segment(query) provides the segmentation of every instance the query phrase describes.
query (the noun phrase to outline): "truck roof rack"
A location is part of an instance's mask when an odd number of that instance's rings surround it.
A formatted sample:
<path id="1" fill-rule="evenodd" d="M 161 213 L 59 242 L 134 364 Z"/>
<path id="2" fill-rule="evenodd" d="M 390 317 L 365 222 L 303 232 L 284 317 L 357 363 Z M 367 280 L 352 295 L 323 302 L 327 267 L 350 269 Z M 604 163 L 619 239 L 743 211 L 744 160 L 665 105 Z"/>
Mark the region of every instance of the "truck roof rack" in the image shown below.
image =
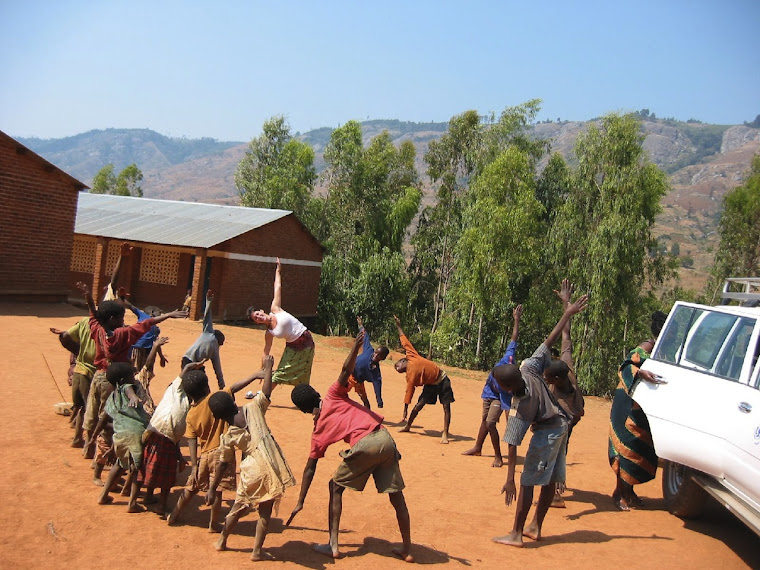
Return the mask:
<path id="1" fill-rule="evenodd" d="M 740 278 L 729 278 L 725 279 L 721 296 L 725 304 L 730 300 L 735 300 L 744 303 L 754 304 L 753 302 L 760 302 L 760 277 L 744 277 Z"/>

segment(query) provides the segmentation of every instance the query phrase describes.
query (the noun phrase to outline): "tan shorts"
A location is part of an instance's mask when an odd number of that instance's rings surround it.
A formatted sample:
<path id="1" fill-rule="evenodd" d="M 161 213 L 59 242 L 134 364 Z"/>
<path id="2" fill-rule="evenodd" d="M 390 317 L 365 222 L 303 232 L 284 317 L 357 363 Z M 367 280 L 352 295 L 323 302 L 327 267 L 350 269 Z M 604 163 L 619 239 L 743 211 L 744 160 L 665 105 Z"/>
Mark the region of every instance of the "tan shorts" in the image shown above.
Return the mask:
<path id="1" fill-rule="evenodd" d="M 220 458 L 220 448 L 215 449 L 201 454 L 198 461 L 198 467 L 195 479 L 188 481 L 188 489 L 192 492 L 204 492 L 208 491 L 210 482 L 214 479 L 221 463 Z M 236 491 L 236 463 L 234 457 L 227 465 L 226 470 L 220 481 L 219 488 L 220 490 Z"/>
<path id="2" fill-rule="evenodd" d="M 502 411 L 500 399 L 483 399 L 482 420 L 488 423 L 496 424 L 501 416 Z"/>
<path id="3" fill-rule="evenodd" d="M 74 372 L 72 375 L 72 401 L 75 407 L 85 408 L 87 402 L 90 388 L 91 378 L 84 374 Z"/>
<path id="4" fill-rule="evenodd" d="M 90 384 L 84 419 L 83 428 L 85 431 L 92 432 L 96 426 L 98 419 L 103 411 L 108 397 L 113 391 L 113 386 L 108 382 L 105 371 L 99 370 L 94 375 Z"/>
<path id="5" fill-rule="evenodd" d="M 375 485 L 379 493 L 392 493 L 402 491 L 405 486 L 399 466 L 400 455 L 396 448 L 395 442 L 388 431 L 381 427 L 375 431 L 365 436 L 349 449 L 340 453 L 343 460 L 333 476 L 333 481 L 340 486 L 360 491 L 365 487 L 370 475 L 374 478 Z"/>

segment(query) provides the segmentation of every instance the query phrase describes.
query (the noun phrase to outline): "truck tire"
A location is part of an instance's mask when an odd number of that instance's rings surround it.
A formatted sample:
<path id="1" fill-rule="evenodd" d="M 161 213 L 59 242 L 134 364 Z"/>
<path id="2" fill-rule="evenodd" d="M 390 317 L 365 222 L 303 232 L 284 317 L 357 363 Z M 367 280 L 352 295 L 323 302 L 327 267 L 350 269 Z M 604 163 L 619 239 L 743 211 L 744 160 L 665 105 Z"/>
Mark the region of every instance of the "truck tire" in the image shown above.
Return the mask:
<path id="1" fill-rule="evenodd" d="M 684 465 L 664 460 L 662 483 L 663 495 L 670 513 L 684 519 L 698 518 L 702 513 L 703 507 L 708 495 L 692 478 L 693 471 Z"/>

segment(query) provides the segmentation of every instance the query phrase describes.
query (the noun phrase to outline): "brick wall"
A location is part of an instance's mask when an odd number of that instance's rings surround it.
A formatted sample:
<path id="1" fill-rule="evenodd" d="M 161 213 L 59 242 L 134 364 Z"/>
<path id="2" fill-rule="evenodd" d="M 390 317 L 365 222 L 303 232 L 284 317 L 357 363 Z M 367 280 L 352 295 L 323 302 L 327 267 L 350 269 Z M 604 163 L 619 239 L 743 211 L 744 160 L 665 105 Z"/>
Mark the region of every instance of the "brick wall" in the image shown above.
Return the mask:
<path id="1" fill-rule="evenodd" d="M 3 218 L 0 234 L 0 298 L 7 300 L 65 301 L 68 295 L 69 267 L 78 196 L 76 181 L 0 132 L 0 206 Z"/>
<path id="2" fill-rule="evenodd" d="M 258 256 L 277 257 L 322 262 L 322 248 L 292 214 L 276 221 L 220 244 L 213 249 Z M 214 258 L 213 263 L 220 263 L 223 285 L 217 307 L 222 317 L 232 320 L 243 318 L 247 307 L 252 306 L 268 310 L 272 301 L 275 264 L 240 260 Z M 282 302 L 283 309 L 299 317 L 311 316 L 316 314 L 321 267 L 316 267 L 282 264 L 282 279 L 283 283 Z M 216 265 L 212 269 L 212 275 L 217 273 L 218 269 Z"/>

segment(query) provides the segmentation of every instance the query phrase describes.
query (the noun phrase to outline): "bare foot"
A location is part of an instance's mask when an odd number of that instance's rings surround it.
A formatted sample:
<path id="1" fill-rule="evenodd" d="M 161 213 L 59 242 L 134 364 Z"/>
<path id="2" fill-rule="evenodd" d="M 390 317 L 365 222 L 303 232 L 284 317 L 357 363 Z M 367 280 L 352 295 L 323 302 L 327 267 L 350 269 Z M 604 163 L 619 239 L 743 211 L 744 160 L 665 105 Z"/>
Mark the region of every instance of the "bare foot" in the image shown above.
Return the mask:
<path id="1" fill-rule="evenodd" d="M 497 468 L 499 468 L 503 466 L 503 461 L 502 457 L 495 457 L 493 463 L 492 462 L 492 467 Z"/>
<path id="2" fill-rule="evenodd" d="M 103 505 L 111 504 L 114 499 L 109 495 L 104 496 L 106 497 L 100 496 L 102 497 L 98 500 L 98 504 Z M 102 481 L 101 484 L 102 486 Z"/>
<path id="3" fill-rule="evenodd" d="M 175 512 L 176 511 L 172 511 L 168 516 L 166 519 L 169 526 L 174 525 L 178 516 Z"/>
<path id="4" fill-rule="evenodd" d="M 513 533 L 504 536 L 494 537 L 492 540 L 497 543 L 522 548 L 524 545 L 522 539 L 522 534 Z"/>
<path id="5" fill-rule="evenodd" d="M 226 539 L 224 536 L 220 536 L 218 540 L 214 542 L 214 548 L 218 551 L 226 551 L 227 549 L 226 543 Z"/>
<path id="6" fill-rule="evenodd" d="M 167 519 L 167 515 L 165 511 L 157 511 L 157 515 L 158 514 L 160 519 L 162 520 L 166 520 Z"/>
<path id="7" fill-rule="evenodd" d="M 474 447 L 466 451 L 462 452 L 462 455 L 471 456 L 481 456 L 482 450 L 476 447 Z"/>
<path id="8" fill-rule="evenodd" d="M 143 506 L 139 505 L 135 503 L 129 506 L 127 512 L 130 513 L 138 513 L 145 512 L 147 509 Z"/>
<path id="9" fill-rule="evenodd" d="M 84 444 L 85 443 L 83 439 L 79 438 L 72 440 L 71 445 L 71 447 L 76 448 L 81 448 Z"/>
<path id="10" fill-rule="evenodd" d="M 270 560 L 275 560 L 275 557 L 266 551 L 262 549 L 259 553 L 253 552 L 251 555 L 250 559 L 255 562 L 257 561 Z"/>
<path id="11" fill-rule="evenodd" d="M 406 562 L 413 563 L 414 559 L 410 552 L 408 552 L 401 548 L 394 548 L 392 551 L 394 555 L 395 555 Z"/>
<path id="12" fill-rule="evenodd" d="M 523 536 L 537 541 L 541 540 L 541 531 L 536 524 L 531 523 L 523 532 Z"/>
<path id="13" fill-rule="evenodd" d="M 448 440 L 449 434 L 445 433 L 442 433 L 440 444 L 449 444 L 449 438 Z"/>
<path id="14" fill-rule="evenodd" d="M 337 549 L 333 550 L 329 544 L 316 544 L 313 546 L 313 550 L 319 553 L 323 554 L 332 558 L 337 559 L 342 557 L 341 553 Z"/>
<path id="15" fill-rule="evenodd" d="M 630 508 L 624 499 L 620 498 L 615 498 L 614 497 L 613 502 L 616 508 L 621 511 L 628 511 L 631 509 Z"/>
<path id="16" fill-rule="evenodd" d="M 99 478 L 95 477 L 93 479 L 93 484 L 100 487 L 103 487 L 104 485 L 103 481 Z"/>
<path id="17" fill-rule="evenodd" d="M 399 430 L 397 431 L 402 432 L 409 432 L 410 430 L 410 426 L 407 425 L 405 426 Z"/>
<path id="18" fill-rule="evenodd" d="M 220 532 L 223 526 L 221 523 L 211 523 L 208 528 L 208 532 L 211 533 L 216 533 Z M 171 514 L 170 517 L 171 519 Z"/>

